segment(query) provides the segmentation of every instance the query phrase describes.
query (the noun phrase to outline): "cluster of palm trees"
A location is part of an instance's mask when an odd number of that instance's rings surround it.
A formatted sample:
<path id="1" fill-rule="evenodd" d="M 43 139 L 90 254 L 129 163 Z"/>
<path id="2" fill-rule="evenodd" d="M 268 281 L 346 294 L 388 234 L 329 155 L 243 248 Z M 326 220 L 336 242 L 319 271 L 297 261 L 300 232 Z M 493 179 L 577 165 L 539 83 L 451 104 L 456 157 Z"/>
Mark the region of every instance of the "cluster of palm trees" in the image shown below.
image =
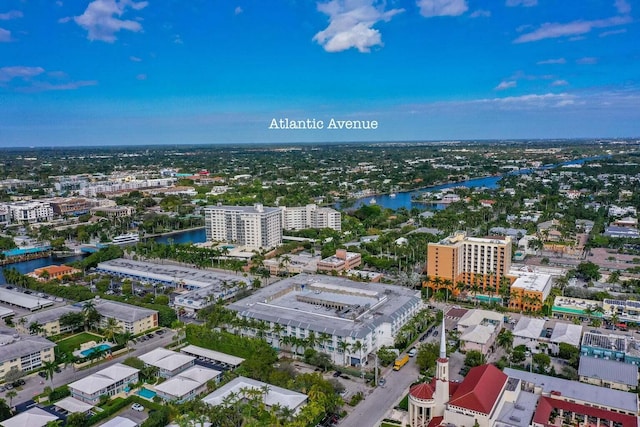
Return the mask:
<path id="1" fill-rule="evenodd" d="M 414 341 L 434 320 L 433 316 L 430 314 L 429 310 L 422 310 L 416 314 L 413 318 L 400 328 L 396 336 L 395 345 L 398 348 L 405 348 L 410 343 Z"/>
<path id="2" fill-rule="evenodd" d="M 504 305 L 508 302 L 510 294 L 510 282 L 508 278 L 503 275 L 497 281 L 497 274 L 493 272 L 488 272 L 487 275 L 473 274 L 469 281 L 460 280 L 455 282 L 448 278 L 434 277 L 426 276 L 424 281 L 425 285 L 432 289 L 437 297 L 440 290 L 444 290 L 444 298 L 447 303 L 450 296 L 458 296 L 464 293 L 471 293 L 476 304 L 479 302 L 477 296 L 479 292 L 484 292 L 488 294 L 491 302 L 496 292 L 501 297 Z"/>

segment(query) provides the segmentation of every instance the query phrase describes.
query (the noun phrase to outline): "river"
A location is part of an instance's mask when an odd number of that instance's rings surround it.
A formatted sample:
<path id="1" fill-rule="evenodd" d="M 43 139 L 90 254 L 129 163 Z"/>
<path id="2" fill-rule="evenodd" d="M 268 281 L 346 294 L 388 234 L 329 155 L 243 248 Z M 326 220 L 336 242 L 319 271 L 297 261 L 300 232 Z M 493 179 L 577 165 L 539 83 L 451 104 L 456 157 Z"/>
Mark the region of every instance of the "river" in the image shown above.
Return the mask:
<path id="1" fill-rule="evenodd" d="M 435 192 L 450 188 L 459 187 L 496 189 L 499 185 L 499 181 L 505 176 L 512 175 L 520 175 L 529 174 L 538 170 L 544 170 L 559 167 L 578 164 L 582 164 L 588 161 L 606 158 L 611 156 L 597 156 L 563 162 L 555 165 L 546 165 L 539 168 L 522 169 L 503 175 L 491 176 L 432 186 L 410 191 L 400 192 L 394 195 L 386 194 L 365 197 L 357 199 L 348 209 L 356 209 L 366 204 L 371 204 L 372 199 L 375 199 L 375 203 L 383 208 L 395 210 L 402 208 L 410 209 L 415 208 L 422 210 L 438 210 L 443 209 L 447 205 L 439 204 L 427 204 L 413 199 L 418 197 L 427 192 Z M 340 204 L 338 203 L 333 206 L 340 210 Z"/>
<path id="2" fill-rule="evenodd" d="M 7 283 L 2 272 L 4 268 L 14 268 L 24 274 L 29 273 L 38 268 L 45 267 L 51 265 L 59 265 L 80 260 L 87 255 L 79 255 L 65 258 L 60 258 L 48 257 L 7 265 L 0 268 L 0 285 Z M 177 232 L 169 235 L 160 236 L 153 238 L 160 243 L 168 243 L 169 239 L 172 239 L 174 243 L 200 243 L 206 241 L 206 236 L 204 228 L 194 229 L 181 232 Z"/>

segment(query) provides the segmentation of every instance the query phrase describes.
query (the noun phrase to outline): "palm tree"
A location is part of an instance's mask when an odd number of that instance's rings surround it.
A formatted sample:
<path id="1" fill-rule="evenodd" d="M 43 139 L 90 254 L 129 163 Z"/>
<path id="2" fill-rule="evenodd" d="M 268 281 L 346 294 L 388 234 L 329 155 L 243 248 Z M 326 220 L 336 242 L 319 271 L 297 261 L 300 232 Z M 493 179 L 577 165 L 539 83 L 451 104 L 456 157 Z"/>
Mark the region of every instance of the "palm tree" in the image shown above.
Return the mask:
<path id="1" fill-rule="evenodd" d="M 123 329 L 116 319 L 111 317 L 107 319 L 106 323 L 103 328 L 103 333 L 105 337 L 108 341 L 113 342 L 116 335 L 122 333 Z"/>
<path id="2" fill-rule="evenodd" d="M 13 398 L 17 397 L 18 393 L 14 390 L 10 390 L 8 391 L 7 391 L 5 396 L 9 399 L 9 407 L 12 407 L 12 402 Z"/>
<path id="3" fill-rule="evenodd" d="M 29 329 L 30 335 L 38 335 L 42 332 L 44 331 L 43 327 L 39 322 L 35 321 L 29 325 Z"/>
<path id="4" fill-rule="evenodd" d="M 54 361 L 45 361 L 43 364 L 43 370 L 45 373 L 45 379 L 49 379 L 51 383 L 52 388 L 53 386 L 53 378 L 57 368 L 58 368 L 58 364 Z"/>
<path id="5" fill-rule="evenodd" d="M 350 347 L 350 345 L 345 341 L 339 341 L 337 346 L 338 346 L 339 351 L 343 352 L 343 364 L 347 366 L 347 354 Z"/>
<path id="6" fill-rule="evenodd" d="M 361 370 L 362 372 L 364 368 L 364 364 L 362 358 L 362 351 L 364 347 L 363 343 L 359 340 L 356 340 L 351 346 L 351 351 L 355 352 L 359 354 L 359 358 Z"/>
<path id="7" fill-rule="evenodd" d="M 453 285 L 453 281 L 450 279 L 445 279 L 443 280 L 443 284 L 445 291 L 445 303 L 448 303 L 448 298 L 451 288 L 452 290 Z"/>
<path id="8" fill-rule="evenodd" d="M 498 346 L 503 348 L 508 354 L 512 348 L 513 342 L 513 334 L 510 330 L 506 329 L 502 329 L 504 330 L 501 330 L 497 337 L 497 342 Z"/>
<path id="9" fill-rule="evenodd" d="M 85 329 L 89 329 L 96 325 L 99 321 L 101 317 L 97 310 L 93 301 L 88 301 L 84 303 L 82 311 L 85 317 Z"/>

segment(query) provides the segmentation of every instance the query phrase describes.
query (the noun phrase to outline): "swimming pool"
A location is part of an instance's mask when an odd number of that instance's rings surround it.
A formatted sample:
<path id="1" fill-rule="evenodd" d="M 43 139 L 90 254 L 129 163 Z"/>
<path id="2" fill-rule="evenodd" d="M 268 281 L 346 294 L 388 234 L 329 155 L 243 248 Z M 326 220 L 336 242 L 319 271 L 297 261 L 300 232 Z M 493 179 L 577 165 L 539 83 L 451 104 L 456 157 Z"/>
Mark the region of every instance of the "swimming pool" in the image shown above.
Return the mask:
<path id="1" fill-rule="evenodd" d="M 156 395 L 156 392 L 145 388 L 143 387 L 136 393 L 140 396 L 146 399 L 152 400 Z"/>
<path id="2" fill-rule="evenodd" d="M 81 351 L 80 353 L 83 357 L 87 357 L 91 355 L 91 354 L 95 352 L 109 350 L 112 346 L 108 344 L 100 344 L 100 345 Z"/>

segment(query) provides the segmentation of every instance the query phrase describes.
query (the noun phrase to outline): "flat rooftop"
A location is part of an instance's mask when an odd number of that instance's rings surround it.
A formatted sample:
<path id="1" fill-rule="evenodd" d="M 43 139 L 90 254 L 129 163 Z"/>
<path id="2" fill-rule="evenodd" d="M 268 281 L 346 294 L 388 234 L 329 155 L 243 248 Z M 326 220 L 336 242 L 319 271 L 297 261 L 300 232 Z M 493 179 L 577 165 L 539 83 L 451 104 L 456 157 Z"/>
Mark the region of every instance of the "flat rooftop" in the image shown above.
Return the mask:
<path id="1" fill-rule="evenodd" d="M 538 387 L 542 388 L 544 394 L 548 395 L 552 392 L 559 392 L 565 398 L 594 403 L 612 408 L 620 409 L 631 412 L 638 412 L 638 394 L 629 393 L 588 384 L 553 377 L 509 368 L 505 368 L 503 372 L 512 378 L 517 378 L 522 380 L 527 383 L 534 384 Z"/>
<path id="2" fill-rule="evenodd" d="M 37 310 L 54 304 L 54 302 L 47 299 L 34 296 L 13 290 L 9 290 L 5 288 L 0 287 L 0 303 L 7 304 L 27 309 L 31 311 Z"/>
<path id="3" fill-rule="evenodd" d="M 273 284 L 259 290 L 249 297 L 229 305 L 228 308 L 238 312 L 245 317 L 280 323 L 339 336 L 351 336 L 355 338 L 364 338 L 380 324 L 392 321 L 411 307 L 420 303 L 419 292 L 398 286 L 356 282 L 344 278 L 322 275 L 301 274 Z"/>
<path id="4" fill-rule="evenodd" d="M 108 261 L 99 263 L 96 269 L 103 272 L 135 278 L 142 281 L 157 282 L 176 287 L 183 287 L 191 289 L 208 287 L 212 286 L 219 291 L 223 291 L 228 283 L 233 283 L 244 282 L 250 286 L 250 281 L 248 278 L 238 275 L 169 264 L 158 264 L 150 262 L 129 260 L 130 259 L 119 258 Z"/>
<path id="5" fill-rule="evenodd" d="M 532 291 L 543 292 L 550 282 L 552 276 L 545 274 L 538 274 L 540 273 L 531 274 L 527 273 L 517 278 L 510 288 L 517 288 L 522 289 L 526 291 Z"/>

